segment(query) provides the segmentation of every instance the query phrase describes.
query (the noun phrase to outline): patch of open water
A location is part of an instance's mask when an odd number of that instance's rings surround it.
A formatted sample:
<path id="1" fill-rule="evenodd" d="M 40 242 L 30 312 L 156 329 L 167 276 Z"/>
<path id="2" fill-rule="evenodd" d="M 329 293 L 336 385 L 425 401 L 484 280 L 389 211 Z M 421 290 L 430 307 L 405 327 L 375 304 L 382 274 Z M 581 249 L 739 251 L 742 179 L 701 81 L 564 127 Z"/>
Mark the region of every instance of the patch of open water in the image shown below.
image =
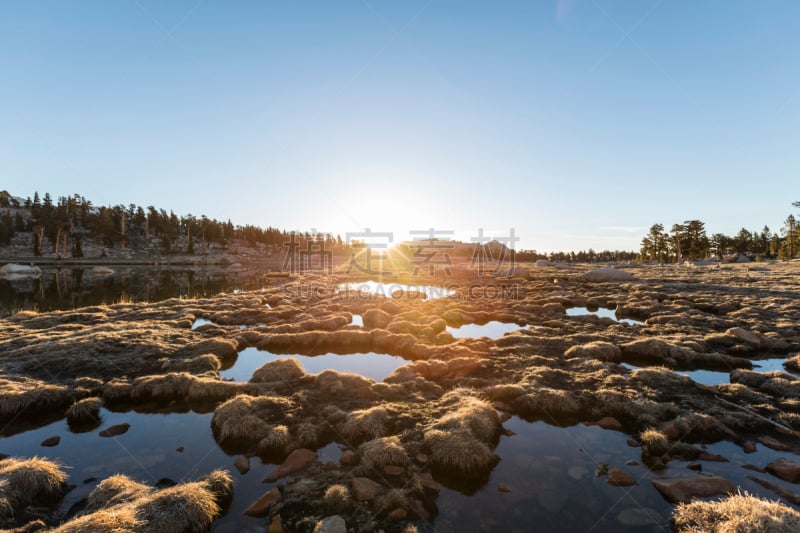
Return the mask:
<path id="1" fill-rule="evenodd" d="M 292 358 L 298 361 L 307 373 L 315 374 L 327 370 L 335 370 L 341 372 L 352 372 L 380 382 L 397 368 L 410 362 L 400 357 L 386 354 L 370 353 L 359 353 L 342 355 L 331 353 L 314 356 L 310 356 L 295 354 L 276 354 L 251 347 L 239 352 L 237 359 L 231 367 L 220 372 L 221 378 L 236 381 L 249 381 L 255 371 L 268 362 L 283 358 Z"/>
<path id="2" fill-rule="evenodd" d="M 491 321 L 484 324 L 465 324 L 459 327 L 453 327 L 449 326 L 445 329 L 455 338 L 471 338 L 488 337 L 492 339 L 496 339 L 500 338 L 506 334 L 515 331 L 524 327 L 514 323 L 509 323 L 498 321 Z"/>
<path id="3" fill-rule="evenodd" d="M 624 318 L 617 318 L 615 310 L 607 308 L 600 308 L 595 311 L 590 311 L 585 307 L 574 307 L 566 309 L 566 314 L 569 316 L 579 316 L 594 315 L 603 318 L 605 317 L 610 318 L 616 322 L 625 323 L 631 325 L 644 325 L 644 322 L 632 319 Z"/>

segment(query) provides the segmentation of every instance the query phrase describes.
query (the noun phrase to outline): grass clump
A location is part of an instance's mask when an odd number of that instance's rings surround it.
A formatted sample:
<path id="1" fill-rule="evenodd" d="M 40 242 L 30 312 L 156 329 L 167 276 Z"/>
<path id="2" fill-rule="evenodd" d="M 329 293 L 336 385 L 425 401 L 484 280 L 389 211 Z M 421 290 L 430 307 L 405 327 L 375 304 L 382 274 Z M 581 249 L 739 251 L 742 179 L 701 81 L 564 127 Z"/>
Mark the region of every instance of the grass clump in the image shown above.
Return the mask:
<path id="1" fill-rule="evenodd" d="M 16 512 L 30 505 L 51 503 L 59 500 L 67 491 L 66 481 L 67 477 L 59 463 L 52 461 L 35 457 L 28 459 L 10 457 L 0 461 L 0 521 L 13 517 Z"/>
<path id="2" fill-rule="evenodd" d="M 434 465 L 446 471 L 455 473 L 468 478 L 482 476 L 492 469 L 499 459 L 489 446 L 475 438 L 467 429 L 460 429 L 453 431 L 444 431 L 436 429 L 430 429 L 424 433 L 424 440 L 431 453 L 431 459 Z"/>
<path id="3" fill-rule="evenodd" d="M 690 533 L 705 531 L 720 533 L 747 533 L 754 532 L 787 533 L 800 531 L 800 513 L 793 509 L 779 502 L 766 500 L 752 496 L 746 492 L 732 495 L 719 501 L 698 501 L 678 505 L 674 512 L 672 519 L 676 531 L 680 533 Z"/>
<path id="4" fill-rule="evenodd" d="M 217 408 L 212 419 L 212 427 L 218 439 L 222 441 L 235 440 L 253 442 L 260 442 L 267 438 L 275 441 L 283 434 L 288 442 L 288 432 L 285 427 L 278 429 L 275 425 L 291 407 L 291 402 L 287 399 L 275 397 L 263 396 L 238 395 L 227 401 Z M 273 449 L 276 445 L 268 442 L 264 444 Z"/>
<path id="5" fill-rule="evenodd" d="M 100 410 L 103 405 L 103 399 L 96 397 L 86 398 L 75 403 L 66 411 L 66 416 L 69 426 L 78 426 L 93 425 L 100 422 Z"/>
<path id="6" fill-rule="evenodd" d="M 350 492 L 347 486 L 340 484 L 336 484 L 327 488 L 323 497 L 323 502 L 330 513 L 339 513 L 344 512 L 351 508 L 353 502 L 351 496 Z"/>
<path id="7" fill-rule="evenodd" d="M 365 467 L 379 470 L 386 465 L 392 465 L 403 466 L 408 463 L 408 457 L 405 449 L 397 436 L 392 436 L 374 439 L 365 443 L 360 446 L 358 452 L 361 458 L 361 462 Z"/>
<path id="8" fill-rule="evenodd" d="M 281 358 L 269 362 L 263 365 L 255 371 L 250 381 L 257 383 L 267 383 L 293 381 L 300 378 L 306 374 L 301 364 L 295 358 Z"/>

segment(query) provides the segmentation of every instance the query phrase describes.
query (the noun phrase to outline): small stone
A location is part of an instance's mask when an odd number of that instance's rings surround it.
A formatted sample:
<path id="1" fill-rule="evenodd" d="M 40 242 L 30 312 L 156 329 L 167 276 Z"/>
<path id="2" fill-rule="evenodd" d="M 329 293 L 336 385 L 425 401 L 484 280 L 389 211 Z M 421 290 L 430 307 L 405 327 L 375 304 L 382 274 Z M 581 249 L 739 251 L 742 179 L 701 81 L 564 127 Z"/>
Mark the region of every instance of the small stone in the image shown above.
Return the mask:
<path id="1" fill-rule="evenodd" d="M 604 417 L 600 419 L 597 423 L 597 425 L 604 429 L 622 431 L 623 427 L 621 423 L 614 417 L 608 416 L 609 417 Z"/>
<path id="2" fill-rule="evenodd" d="M 244 475 L 244 474 L 248 473 L 251 467 L 249 458 L 245 456 L 238 456 L 234 462 L 234 466 L 240 474 Z"/>
<path id="3" fill-rule="evenodd" d="M 755 444 L 749 441 L 747 441 L 742 444 L 742 448 L 745 453 L 753 453 L 757 451 L 757 448 Z"/>
<path id="4" fill-rule="evenodd" d="M 354 452 L 350 450 L 345 450 L 342 454 L 339 461 L 343 465 L 348 465 L 346 466 L 354 465 L 357 461 L 357 457 Z"/>
<path id="5" fill-rule="evenodd" d="M 425 491 L 433 494 L 438 495 L 440 488 L 440 484 L 434 480 L 432 475 L 428 472 L 418 474 L 417 480 L 419 484 Z"/>
<path id="6" fill-rule="evenodd" d="M 302 469 L 315 460 L 317 456 L 316 452 L 303 448 L 292 451 L 284 462 L 279 466 L 271 471 L 266 478 L 264 482 L 272 482 Z"/>
<path id="7" fill-rule="evenodd" d="M 166 488 L 176 486 L 177 484 L 175 481 L 169 478 L 162 478 L 157 481 L 155 486 L 158 488 Z"/>
<path id="8" fill-rule="evenodd" d="M 277 487 L 273 487 L 271 490 L 265 493 L 260 497 L 244 511 L 244 515 L 255 517 L 262 517 L 267 516 L 272 505 L 281 500 L 281 493 Z"/>
<path id="9" fill-rule="evenodd" d="M 83 484 L 87 484 L 92 483 L 98 480 L 98 478 L 96 477 L 90 477 L 83 480 Z"/>
<path id="10" fill-rule="evenodd" d="M 341 516 L 335 515 L 333 516 L 327 517 L 317 523 L 314 529 L 314 533 L 347 533 L 347 529 L 345 520 Z"/>
<path id="11" fill-rule="evenodd" d="M 121 435 L 127 432 L 131 426 L 127 423 L 123 423 L 112 426 L 100 432 L 98 436 L 105 437 L 112 437 L 116 436 Z"/>
<path id="12" fill-rule="evenodd" d="M 401 520 L 406 518 L 408 514 L 406 510 L 401 508 L 397 508 L 390 512 L 389 515 L 390 518 L 398 520 Z"/>
<path id="13" fill-rule="evenodd" d="M 698 458 L 699 460 L 713 462 L 729 462 L 728 459 L 720 455 L 707 453 L 708 452 L 702 452 Z"/>
<path id="14" fill-rule="evenodd" d="M 785 458 L 780 458 L 766 465 L 765 470 L 769 473 L 785 481 L 796 483 L 800 482 L 800 463 L 789 460 Z"/>
<path id="15" fill-rule="evenodd" d="M 185 448 L 182 446 L 181 446 L 177 448 L 176 447 L 176 451 L 179 453 L 183 453 L 183 452 Z"/>
<path id="16" fill-rule="evenodd" d="M 638 483 L 625 471 L 619 468 L 613 466 L 608 469 L 607 480 L 608 484 L 615 486 L 627 486 L 638 485 Z"/>
<path id="17" fill-rule="evenodd" d="M 791 447 L 783 443 L 772 437 L 768 436 L 762 436 L 758 438 L 759 442 L 768 447 L 774 450 L 779 451 L 791 451 Z"/>
<path id="18" fill-rule="evenodd" d="M 41 446 L 46 447 L 52 447 L 56 446 L 60 443 L 61 437 L 59 436 L 53 436 L 49 438 L 48 438 L 41 442 Z"/>
<path id="19" fill-rule="evenodd" d="M 628 446 L 633 447 L 637 447 L 635 448 L 641 447 L 641 443 L 634 439 L 630 439 L 629 437 L 626 442 Z"/>
<path id="20" fill-rule="evenodd" d="M 404 467 L 393 465 L 385 465 L 383 468 L 384 473 L 391 476 L 397 476 L 402 475 L 405 471 Z"/>
<path id="21" fill-rule="evenodd" d="M 762 468 L 755 465 L 749 464 L 746 464 L 742 465 L 742 468 L 753 471 L 761 473 L 767 473 L 765 472 L 767 471 Z"/>
<path id="22" fill-rule="evenodd" d="M 641 464 L 637 461 L 632 459 L 625 462 L 625 465 L 630 466 L 638 466 Z"/>
<path id="23" fill-rule="evenodd" d="M 688 469 L 695 471 L 702 471 L 702 464 L 700 463 L 689 463 L 687 466 Z"/>
<path id="24" fill-rule="evenodd" d="M 708 474 L 702 474 L 694 477 L 660 478 L 651 480 L 653 484 L 666 500 L 672 503 L 685 503 L 696 497 L 704 497 L 721 496 L 734 492 L 736 489 L 732 483 L 721 477 Z"/>
<path id="25" fill-rule="evenodd" d="M 502 483 L 498 485 L 498 491 L 504 493 L 512 492 L 512 489 L 507 485 Z"/>
<path id="26" fill-rule="evenodd" d="M 374 498 L 382 488 L 380 484 L 368 478 L 359 477 L 351 479 L 351 490 L 352 488 L 354 498 L 358 501 L 366 501 Z"/>

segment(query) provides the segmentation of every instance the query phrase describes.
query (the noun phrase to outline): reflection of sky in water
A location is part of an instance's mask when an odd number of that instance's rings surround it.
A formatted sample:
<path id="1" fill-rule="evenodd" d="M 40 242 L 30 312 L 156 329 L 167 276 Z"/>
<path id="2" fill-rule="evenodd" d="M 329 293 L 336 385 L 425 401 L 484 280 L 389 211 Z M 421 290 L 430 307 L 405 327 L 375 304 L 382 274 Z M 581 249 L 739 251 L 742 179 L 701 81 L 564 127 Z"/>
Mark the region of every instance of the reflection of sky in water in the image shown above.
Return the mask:
<path id="1" fill-rule="evenodd" d="M 250 347 L 239 353 L 235 363 L 231 368 L 220 372 L 223 379 L 230 379 L 236 381 L 249 381 L 256 369 L 271 361 L 282 358 L 294 358 L 300 363 L 307 373 L 315 374 L 327 370 L 356 373 L 376 381 L 381 381 L 399 367 L 409 362 L 399 357 L 385 354 L 363 353 L 340 355 L 331 353 L 315 356 L 275 354 Z"/>
<path id="2" fill-rule="evenodd" d="M 386 297 L 391 297 L 393 292 L 400 290 L 406 292 L 413 291 L 425 294 L 429 300 L 451 296 L 455 292 L 442 287 L 419 285 L 412 285 L 396 283 L 381 283 L 373 281 L 364 281 L 366 282 L 348 283 L 341 284 L 337 286 L 337 292 L 348 291 L 366 292 L 366 293 L 382 295 Z"/>
<path id="3" fill-rule="evenodd" d="M 449 326 L 445 329 L 455 338 L 471 338 L 488 337 L 494 339 L 501 338 L 504 334 L 515 331 L 523 327 L 515 323 L 506 323 L 498 321 L 491 321 L 483 325 L 473 324 L 466 324 L 459 327 L 453 327 Z"/>
<path id="4" fill-rule="evenodd" d="M 620 322 L 632 325 L 643 325 L 645 322 L 626 318 L 618 319 L 614 310 L 606 308 L 600 308 L 595 311 L 590 311 L 585 307 L 574 307 L 566 309 L 566 314 L 569 316 L 583 316 L 592 314 L 601 318 L 605 317 L 610 318 L 616 322 Z"/>
<path id="5" fill-rule="evenodd" d="M 360 326 L 358 327 L 363 327 L 363 317 L 360 315 L 356 314 L 352 315 L 351 325 Z"/>

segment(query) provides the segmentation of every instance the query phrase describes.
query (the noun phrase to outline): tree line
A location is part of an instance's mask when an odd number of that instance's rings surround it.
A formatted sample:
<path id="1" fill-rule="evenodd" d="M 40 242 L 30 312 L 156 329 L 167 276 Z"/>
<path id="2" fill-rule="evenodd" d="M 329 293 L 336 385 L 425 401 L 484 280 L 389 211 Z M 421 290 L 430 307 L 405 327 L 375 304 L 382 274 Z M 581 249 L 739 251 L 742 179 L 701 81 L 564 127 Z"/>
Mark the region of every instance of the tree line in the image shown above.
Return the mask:
<path id="1" fill-rule="evenodd" d="M 78 194 L 53 200 L 49 192 L 40 197 L 38 191 L 21 202 L 4 191 L 0 191 L 0 245 L 8 245 L 16 234 L 22 232 L 32 233 L 32 254 L 39 256 L 49 245 L 49 251 L 62 256 L 83 257 L 83 243 L 90 238 L 107 247 L 120 249 L 155 247 L 161 253 L 192 253 L 215 246 L 225 247 L 237 240 L 254 247 L 259 244 L 281 248 L 291 237 L 286 231 L 271 227 L 264 228 L 252 225 L 235 226 L 230 220 L 221 221 L 202 215 L 198 217 L 191 214 L 179 216 L 173 212 L 151 206 L 145 207 L 134 205 L 94 206 L 91 201 Z M 305 248 L 309 245 L 331 247 L 343 245 L 341 236 L 301 234 L 295 235 L 295 241 Z"/>
<path id="2" fill-rule="evenodd" d="M 732 236 L 721 233 L 707 234 L 704 221 L 696 220 L 688 220 L 681 223 L 673 224 L 668 232 L 661 223 L 653 224 L 641 242 L 640 259 L 644 261 L 674 262 L 699 260 L 714 257 L 720 259 L 726 256 L 742 254 L 756 257 L 784 259 L 792 259 L 800 255 L 800 226 L 797 219 L 793 214 L 789 214 L 779 232 L 772 232 L 766 224 L 760 231 L 741 228 L 738 233 Z M 793 202 L 793 207 L 800 207 L 800 202 Z"/>

